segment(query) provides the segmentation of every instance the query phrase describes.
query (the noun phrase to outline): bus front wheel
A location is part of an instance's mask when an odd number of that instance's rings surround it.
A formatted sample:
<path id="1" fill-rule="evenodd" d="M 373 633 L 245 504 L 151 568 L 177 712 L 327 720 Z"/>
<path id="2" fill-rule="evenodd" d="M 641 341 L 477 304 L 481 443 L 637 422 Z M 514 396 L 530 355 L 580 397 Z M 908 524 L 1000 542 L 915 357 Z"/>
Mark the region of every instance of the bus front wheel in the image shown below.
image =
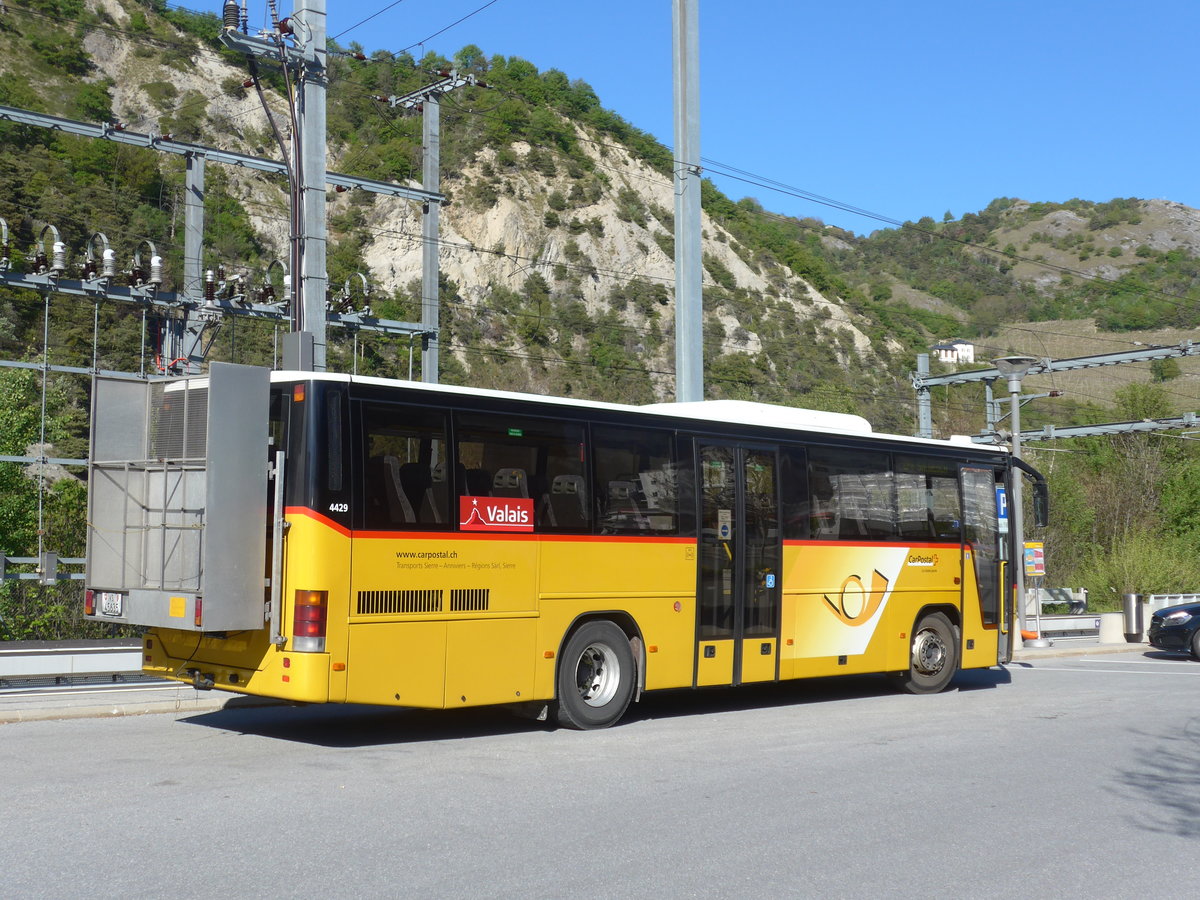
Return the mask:
<path id="1" fill-rule="evenodd" d="M 943 613 L 930 613 L 920 618 L 912 634 L 909 669 L 893 677 L 902 689 L 912 694 L 925 694 L 941 692 L 949 685 L 958 668 L 958 643 L 954 626 Z"/>
<path id="2" fill-rule="evenodd" d="M 632 698 L 636 674 L 634 658 L 628 638 L 620 628 L 608 621 L 585 622 L 569 639 L 561 654 L 558 675 L 557 719 L 561 725 L 578 729 L 599 729 L 615 724 L 625 712 Z"/>

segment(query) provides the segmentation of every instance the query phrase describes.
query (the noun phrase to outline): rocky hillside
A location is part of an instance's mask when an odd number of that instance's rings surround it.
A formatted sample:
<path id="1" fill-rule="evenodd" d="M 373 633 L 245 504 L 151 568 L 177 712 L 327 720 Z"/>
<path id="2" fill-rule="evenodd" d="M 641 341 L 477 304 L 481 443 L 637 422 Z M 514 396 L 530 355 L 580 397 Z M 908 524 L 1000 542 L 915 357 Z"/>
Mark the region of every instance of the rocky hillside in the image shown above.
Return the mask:
<path id="1" fill-rule="evenodd" d="M 443 380 L 632 401 L 662 400 L 673 395 L 673 208 L 669 153 L 601 105 L 591 88 L 565 74 L 467 46 L 453 60 L 359 53 L 354 45 L 330 58 L 329 165 L 337 171 L 413 184 L 420 167 L 420 122 L 377 99 L 411 90 L 451 67 L 477 75 L 490 86 L 457 91 L 443 103 L 443 188 L 450 201 L 442 215 Z M 1104 332 L 1193 327 L 1196 323 L 1200 213 L 1164 200 L 1051 203 L 1004 199 L 957 220 L 924 219 L 862 238 L 819 222 L 774 216 L 756 199 L 733 200 L 704 184 L 705 354 L 708 393 L 862 412 L 885 428 L 911 430 L 911 391 L 906 380 L 916 355 L 940 339 L 962 337 L 980 342 L 982 354 L 1009 349 L 1014 322 L 1072 320 Z M 0 21 L 0 103 L 91 121 L 121 121 L 129 128 L 275 158 L 281 157 L 243 57 L 219 47 L 216 18 L 169 9 L 158 0 L 24 0 Z M 123 250 L 152 238 L 177 274 L 181 252 L 178 224 L 182 185 L 178 159 L 2 125 L 0 210 L 23 249 L 44 221 L 58 226 L 74 249 L 100 228 Z M 353 192 L 330 195 L 330 278 L 335 286 L 362 272 L 374 288 L 369 302 L 379 316 L 417 319 L 421 212 L 410 202 Z M 282 184 L 255 173 L 210 165 L 207 264 L 254 277 L 286 248 L 286 199 Z M 406 373 L 408 347 L 380 341 L 360 349 L 359 370 Z M 280 70 L 262 62 L 259 81 L 278 125 L 287 132 L 285 88 Z M 15 296 L 6 307 L 10 355 L 34 321 Z M 332 364 L 350 366 L 349 345 L 331 348 Z M 1058 355 L 1044 333 L 1038 353 Z M 217 355 L 239 352 L 217 344 Z"/>

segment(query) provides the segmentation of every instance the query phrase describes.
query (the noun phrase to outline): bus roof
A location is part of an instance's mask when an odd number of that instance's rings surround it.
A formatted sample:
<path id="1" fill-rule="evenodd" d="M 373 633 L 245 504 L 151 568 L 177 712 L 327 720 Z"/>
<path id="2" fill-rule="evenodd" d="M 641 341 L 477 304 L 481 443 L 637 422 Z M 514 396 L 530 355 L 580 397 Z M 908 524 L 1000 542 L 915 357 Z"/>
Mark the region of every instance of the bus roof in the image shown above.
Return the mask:
<path id="1" fill-rule="evenodd" d="M 868 420 L 858 415 L 814 410 L 741 400 L 715 400 L 653 403 L 641 406 L 482 388 L 427 383 L 360 375 L 276 370 L 271 373 L 272 382 L 307 380 L 361 384 L 392 388 L 400 387 L 423 392 L 548 404 L 579 409 L 595 409 L 638 415 L 650 415 L 690 420 L 761 426 L 785 430 L 869 437 L 932 447 L 966 446 L 977 452 L 1007 454 L 1007 448 L 976 444 L 963 435 L 944 440 L 874 432 Z"/>

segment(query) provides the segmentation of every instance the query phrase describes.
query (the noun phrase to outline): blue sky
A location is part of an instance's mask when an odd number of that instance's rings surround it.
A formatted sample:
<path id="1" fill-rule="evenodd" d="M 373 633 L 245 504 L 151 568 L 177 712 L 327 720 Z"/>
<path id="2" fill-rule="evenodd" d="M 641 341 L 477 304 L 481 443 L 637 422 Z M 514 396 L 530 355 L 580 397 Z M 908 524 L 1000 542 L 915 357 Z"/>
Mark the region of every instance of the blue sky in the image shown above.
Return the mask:
<path id="1" fill-rule="evenodd" d="M 706 159 L 898 221 L 978 211 L 1000 195 L 1035 201 L 1162 197 L 1198 207 L 1196 77 L 1189 72 L 1200 16 L 1195 0 L 1065 2 L 1052 0 L 810 3 L 794 0 L 700 0 L 701 152 Z M 604 105 L 667 144 L 672 144 L 671 0 L 492 0 L 443 0 L 327 0 L 329 33 L 345 46 L 355 40 L 367 50 L 454 53 L 466 44 L 476 44 L 488 55 L 522 56 L 542 70 L 556 68 L 592 84 Z M 755 196 L 768 209 L 796 216 L 813 216 L 863 234 L 884 226 L 880 222 L 758 186 L 714 178 L 732 197 Z M 266 19 L 266 0 L 249 0 L 251 30 Z M 185 6 L 219 13 L 220 0 L 189 0 Z M 466 21 L 430 37 L 468 14 Z"/>

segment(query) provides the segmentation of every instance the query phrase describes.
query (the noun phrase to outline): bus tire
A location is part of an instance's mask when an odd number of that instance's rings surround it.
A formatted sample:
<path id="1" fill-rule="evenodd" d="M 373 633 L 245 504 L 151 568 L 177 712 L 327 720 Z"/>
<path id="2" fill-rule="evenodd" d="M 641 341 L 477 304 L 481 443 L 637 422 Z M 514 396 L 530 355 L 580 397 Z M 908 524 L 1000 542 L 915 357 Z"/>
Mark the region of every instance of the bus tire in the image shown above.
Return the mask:
<path id="1" fill-rule="evenodd" d="M 636 666 L 629 639 L 621 629 L 610 621 L 589 621 L 580 626 L 568 640 L 560 656 L 557 684 L 557 721 L 564 726 L 584 730 L 604 728 L 615 724 L 625 712 L 632 698 L 636 681 Z"/>
<path id="2" fill-rule="evenodd" d="M 910 648 L 910 662 L 908 671 L 897 674 L 894 679 L 902 690 L 915 694 L 929 694 L 941 692 L 948 687 L 958 669 L 959 651 L 956 629 L 943 613 L 936 612 L 923 615 L 913 630 Z"/>

